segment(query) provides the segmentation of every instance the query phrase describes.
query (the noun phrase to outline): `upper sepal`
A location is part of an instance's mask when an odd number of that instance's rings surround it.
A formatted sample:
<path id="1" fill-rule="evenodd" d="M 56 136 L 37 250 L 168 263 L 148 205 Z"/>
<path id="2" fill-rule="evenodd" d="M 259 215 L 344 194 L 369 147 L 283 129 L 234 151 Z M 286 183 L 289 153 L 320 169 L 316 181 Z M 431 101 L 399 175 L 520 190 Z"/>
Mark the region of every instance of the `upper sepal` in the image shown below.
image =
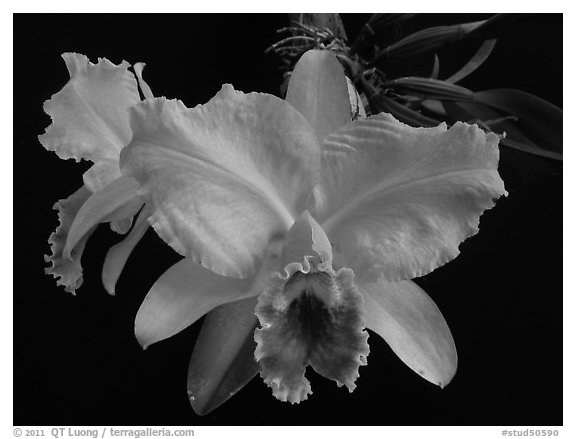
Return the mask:
<path id="1" fill-rule="evenodd" d="M 332 52 L 324 50 L 310 50 L 303 55 L 295 66 L 290 78 L 286 97 L 286 101 L 299 111 L 306 119 L 314 129 L 320 142 L 329 134 L 351 121 L 351 108 L 347 80 L 342 67 L 336 57 Z"/>

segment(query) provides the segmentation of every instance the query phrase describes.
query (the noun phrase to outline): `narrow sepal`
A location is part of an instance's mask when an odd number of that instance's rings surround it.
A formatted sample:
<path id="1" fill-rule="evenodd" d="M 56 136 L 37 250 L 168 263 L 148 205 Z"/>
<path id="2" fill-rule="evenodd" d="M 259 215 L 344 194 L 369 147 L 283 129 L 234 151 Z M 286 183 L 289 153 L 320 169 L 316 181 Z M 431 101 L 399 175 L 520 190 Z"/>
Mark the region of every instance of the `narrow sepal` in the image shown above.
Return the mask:
<path id="1" fill-rule="evenodd" d="M 148 220 L 151 210 L 149 206 L 144 206 L 137 219 L 132 229 L 128 235 L 124 240 L 110 248 L 105 259 L 102 271 L 102 281 L 105 288 L 109 294 L 114 295 L 116 283 L 121 274 L 128 259 L 134 248 L 142 238 L 149 227 Z"/>
<path id="2" fill-rule="evenodd" d="M 137 313 L 135 321 L 135 335 L 141 345 L 145 349 L 152 344 L 172 336 L 189 326 L 216 307 L 223 304 L 247 297 L 251 284 L 251 280 L 224 277 L 216 274 L 189 259 L 185 258 L 172 266 L 156 281 L 146 296 Z"/>
<path id="3" fill-rule="evenodd" d="M 384 339 L 403 362 L 426 380 L 441 387 L 447 386 L 457 371 L 457 352 L 451 332 L 443 316 L 433 301 L 416 283 L 409 281 L 390 283 L 381 280 L 375 283 L 366 283 L 358 282 L 358 286 L 364 297 L 366 321 L 366 326 Z"/>
<path id="4" fill-rule="evenodd" d="M 280 248 L 282 241 L 273 239 L 268 245 L 261 265 L 257 274 L 247 279 L 240 279 L 221 276 L 208 270 L 201 265 L 188 258 L 181 260 L 166 271 L 153 285 L 139 309 L 135 320 L 135 334 L 143 348 L 176 334 L 187 327 L 218 306 L 258 295 L 262 292 L 272 273 L 277 272 L 280 268 Z"/>
<path id="5" fill-rule="evenodd" d="M 133 201 L 137 196 L 139 186 L 135 179 L 128 177 L 121 177 L 111 183 L 103 189 L 91 195 L 79 209 L 70 228 L 67 238 L 64 253 L 64 257 L 70 257 L 71 252 L 80 240 L 94 227 L 103 221 L 110 220 L 111 216 L 116 210 Z"/>
<path id="6" fill-rule="evenodd" d="M 260 368 L 254 357 L 255 344 L 253 336 L 257 321 L 254 311 L 257 299 L 253 297 L 220 306 L 209 313 L 204 321 L 190 360 L 188 375 L 188 396 L 193 409 L 199 415 L 207 414 L 222 404 L 235 394 L 257 374 Z"/>

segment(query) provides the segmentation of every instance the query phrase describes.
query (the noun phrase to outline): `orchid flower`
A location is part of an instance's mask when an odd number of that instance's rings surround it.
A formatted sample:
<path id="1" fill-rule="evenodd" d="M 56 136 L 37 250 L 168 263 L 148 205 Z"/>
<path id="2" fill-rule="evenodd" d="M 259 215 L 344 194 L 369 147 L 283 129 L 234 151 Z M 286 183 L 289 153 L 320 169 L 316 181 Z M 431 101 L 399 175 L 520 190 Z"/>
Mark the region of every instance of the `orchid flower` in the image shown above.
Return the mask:
<path id="1" fill-rule="evenodd" d="M 52 256 L 46 256 L 46 261 L 53 264 L 45 271 L 58 279 L 57 283 L 73 294 L 82 283 L 81 258 L 86 241 L 100 222 L 110 222 L 112 230 L 122 234 L 127 233 L 131 226 L 133 216 L 142 209 L 136 223 L 128 237 L 109 251 L 103 268 L 103 282 L 109 293 L 114 294 L 115 284 L 129 255 L 148 227 L 146 207 L 142 210 L 143 202 L 137 195 L 138 184 L 135 180 L 121 176 L 119 165 L 120 150 L 129 143 L 132 135 L 128 109 L 140 101 L 138 85 L 146 98 L 153 98 L 151 90 L 142 78 L 143 63 L 136 63 L 134 69 L 139 82 L 127 68 L 131 66 L 125 61 L 117 66 L 105 59 L 100 59 L 96 65 L 90 63 L 86 56 L 73 53 L 64 53 L 63 57 L 70 75 L 70 81 L 44 105 L 45 112 L 52 117 L 52 125 L 38 138 L 45 148 L 56 153 L 62 159 L 88 160 L 94 163 L 83 176 L 84 185 L 69 197 L 56 203 L 55 207 L 59 212 L 60 225 L 50 238 Z"/>
<path id="2" fill-rule="evenodd" d="M 442 387 L 448 384 L 456 371 L 457 357 L 453 339 L 445 320 L 431 298 L 410 279 L 424 275 L 458 256 L 458 244 L 478 232 L 479 216 L 506 192 L 498 171 L 498 136 L 459 121 L 451 127 L 413 128 L 384 113 L 351 121 L 350 95 L 346 77 L 336 58 L 327 51 L 309 51 L 300 59 L 291 77 L 286 100 L 267 94 L 238 92 L 226 84 L 209 103 L 188 109 L 179 101 L 162 98 L 148 99 L 130 108 L 132 139 L 120 154 L 121 173 L 139 182 L 137 191 L 151 211 L 149 221 L 159 236 L 184 257 L 157 279 L 137 313 L 134 331 L 143 348 L 176 334 L 208 313 L 190 361 L 188 394 L 195 412 L 202 414 L 215 409 L 259 372 L 277 399 L 297 403 L 307 398 L 312 389 L 304 374 L 307 365 L 351 391 L 369 352 L 366 327 L 385 340 L 402 361 L 427 380 Z"/>

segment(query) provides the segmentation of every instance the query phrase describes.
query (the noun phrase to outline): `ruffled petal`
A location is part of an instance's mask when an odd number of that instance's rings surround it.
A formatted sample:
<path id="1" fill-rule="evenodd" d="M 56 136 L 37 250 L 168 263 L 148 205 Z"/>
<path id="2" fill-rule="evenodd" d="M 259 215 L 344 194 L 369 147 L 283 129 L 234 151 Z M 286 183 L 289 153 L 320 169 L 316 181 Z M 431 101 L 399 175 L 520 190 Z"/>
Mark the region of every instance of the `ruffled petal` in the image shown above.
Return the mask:
<path id="1" fill-rule="evenodd" d="M 257 299 L 253 297 L 220 306 L 209 313 L 204 321 L 190 360 L 188 375 L 188 394 L 192 407 L 197 414 L 204 415 L 215 409 L 235 394 L 259 372 L 260 368 L 254 357 L 255 344 L 253 336 L 257 321 L 254 311 Z"/>
<path id="2" fill-rule="evenodd" d="M 255 355 L 262 368 L 261 376 L 266 384 L 272 389 L 274 396 L 283 401 L 298 403 L 306 399 L 312 393 L 310 384 L 304 374 L 308 364 L 325 377 L 335 380 L 339 386 L 346 385 L 351 392 L 354 388 L 359 366 L 364 365 L 369 351 L 367 343 L 368 334 L 364 330 L 363 304 L 361 295 L 354 286 L 352 270 L 344 268 L 335 273 L 330 264 L 332 255 L 326 235 L 312 217 L 305 211 L 288 233 L 282 256 L 282 261 L 293 259 L 284 268 L 283 273 L 276 273 L 259 297 L 256 312 L 262 328 L 256 330 L 254 335 L 257 345 Z M 301 243 L 291 242 L 302 239 Z"/>
<path id="3" fill-rule="evenodd" d="M 121 164 L 123 171 L 137 178 L 143 187 L 143 193 L 150 196 L 154 209 L 150 222 L 158 234 L 177 251 L 221 275 L 245 278 L 255 271 L 270 238 L 286 232 L 299 212 L 303 211 L 318 176 L 320 161 L 319 145 L 312 129 L 302 116 L 287 103 L 271 95 L 237 92 L 230 86 L 225 86 L 208 104 L 188 109 L 180 102 L 163 99 L 149 99 L 134 108 L 132 115 L 133 141 L 122 151 Z"/>
<path id="4" fill-rule="evenodd" d="M 46 262 L 50 262 L 52 265 L 46 268 L 45 272 L 54 276 L 57 280 L 57 284 L 63 286 L 67 292 L 75 294 L 75 290 L 81 286 L 82 282 L 82 275 L 81 258 L 85 244 L 91 232 L 85 234 L 72 250 L 69 257 L 65 257 L 63 253 L 65 244 L 71 226 L 78 211 L 90 196 L 90 192 L 84 185 L 81 188 L 66 199 L 60 200 L 54 205 L 54 209 L 58 211 L 59 225 L 51 235 L 49 239 L 52 254 L 44 256 Z"/>
<path id="5" fill-rule="evenodd" d="M 100 59 L 96 65 L 90 63 L 86 56 L 73 53 L 64 53 L 63 56 L 70 75 L 70 81 L 44 105 L 45 112 L 52 117 L 52 125 L 38 138 L 45 148 L 56 152 L 60 158 L 66 159 L 73 158 L 77 160 L 86 159 L 96 162 L 107 159 L 118 160 L 119 151 L 131 140 L 128 109 L 140 101 L 137 84 L 133 74 L 128 71 L 129 63 L 123 62 L 117 66 L 105 59 Z"/>
<path id="6" fill-rule="evenodd" d="M 351 112 L 347 81 L 342 67 L 333 53 L 325 50 L 310 50 L 303 55 L 296 65 L 291 75 L 287 93 L 286 100 L 303 115 L 314 129 L 320 141 L 337 129 L 351 122 Z"/>
<path id="7" fill-rule="evenodd" d="M 272 241 L 268 247 L 264 261 L 257 275 L 248 279 L 239 279 L 220 276 L 204 268 L 199 264 L 187 258 L 177 263 L 170 268 L 156 281 L 143 302 L 136 316 L 135 329 L 136 337 L 144 349 L 151 344 L 172 336 L 189 326 L 205 314 L 220 305 L 250 297 L 260 294 L 272 273 L 279 269 L 281 241 Z"/>
<path id="8" fill-rule="evenodd" d="M 105 221 L 112 214 L 127 203 L 131 203 L 137 196 L 137 192 L 139 187 L 137 181 L 130 177 L 121 177 L 110 184 L 100 191 L 91 195 L 79 209 L 70 228 L 67 238 L 63 254 L 65 258 L 69 258 L 72 251 L 77 244 L 90 230 L 101 222 Z"/>
<path id="9" fill-rule="evenodd" d="M 381 336 L 404 363 L 431 383 L 444 387 L 448 384 L 456 373 L 457 363 L 457 357 L 456 348 L 448 325 L 432 299 L 417 285 L 411 281 L 392 283 L 381 281 L 369 284 L 362 284 L 357 280 L 358 286 L 364 297 L 366 322 L 366 327 Z"/>
<path id="10" fill-rule="evenodd" d="M 109 294 L 114 295 L 116 283 L 121 274 L 128 259 L 134 248 L 143 237 L 149 226 L 148 220 L 151 210 L 148 206 L 145 206 L 138 216 L 133 228 L 124 240 L 110 248 L 107 254 L 103 265 L 102 276 L 102 281 L 105 288 Z"/>
<path id="11" fill-rule="evenodd" d="M 357 277 L 365 281 L 374 281 L 380 277 L 390 281 L 408 279 L 424 275 L 456 257 L 460 243 L 478 231 L 479 218 L 483 211 L 492 207 L 495 199 L 506 193 L 503 182 L 498 173 L 498 136 L 487 134 L 477 127 L 458 122 L 448 130 L 444 124 L 434 128 L 414 128 L 399 122 L 387 113 L 354 122 L 325 139 L 321 183 L 316 190 L 313 213 L 320 221 L 336 250 L 343 253 Z"/>

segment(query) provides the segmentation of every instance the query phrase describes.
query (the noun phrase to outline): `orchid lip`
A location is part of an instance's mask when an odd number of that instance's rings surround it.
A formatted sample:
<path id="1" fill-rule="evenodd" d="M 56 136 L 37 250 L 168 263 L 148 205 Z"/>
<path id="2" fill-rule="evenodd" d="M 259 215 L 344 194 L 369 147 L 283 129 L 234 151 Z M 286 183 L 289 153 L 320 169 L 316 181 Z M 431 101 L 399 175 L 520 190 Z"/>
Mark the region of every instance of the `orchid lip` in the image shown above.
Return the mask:
<path id="1" fill-rule="evenodd" d="M 274 396 L 280 400 L 298 403 L 306 399 L 312 393 L 310 384 L 304 375 L 307 366 L 311 365 L 321 375 L 334 380 L 340 386 L 345 385 L 350 391 L 354 390 L 359 366 L 365 364 L 369 350 L 367 342 L 368 335 L 364 328 L 363 299 L 353 283 L 353 272 L 348 269 L 321 271 L 310 268 L 316 264 L 308 262 L 315 259 L 306 257 L 303 264 L 293 263 L 285 267 L 288 278 L 276 272 L 265 291 L 260 295 L 255 312 L 261 324 L 261 328 L 255 331 L 256 348 L 255 357 L 262 367 L 261 376 L 272 389 Z"/>

